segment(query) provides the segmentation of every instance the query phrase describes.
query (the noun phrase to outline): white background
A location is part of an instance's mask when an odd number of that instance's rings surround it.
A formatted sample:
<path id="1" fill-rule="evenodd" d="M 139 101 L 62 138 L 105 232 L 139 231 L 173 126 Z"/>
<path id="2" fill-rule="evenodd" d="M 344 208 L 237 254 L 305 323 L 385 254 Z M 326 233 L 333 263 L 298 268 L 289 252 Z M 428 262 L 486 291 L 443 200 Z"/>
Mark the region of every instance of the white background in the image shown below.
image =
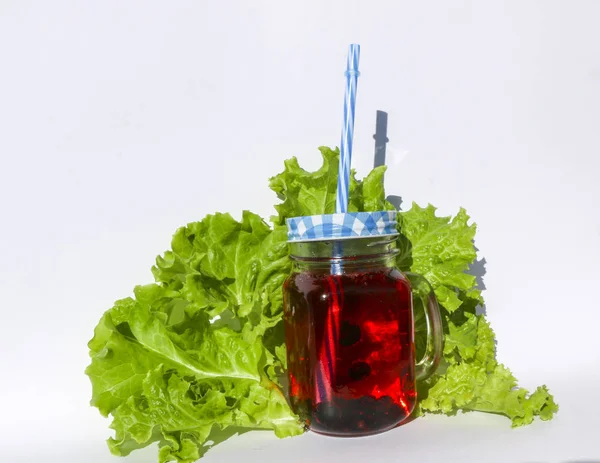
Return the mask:
<path id="1" fill-rule="evenodd" d="M 498 354 L 527 388 L 547 383 L 562 408 L 555 419 L 512 431 L 506 418 L 481 414 L 425 418 L 377 437 L 352 440 L 329 439 L 311 435 L 279 441 L 267 433 L 249 433 L 210 450 L 204 461 L 364 462 L 419 461 L 560 462 L 600 459 L 600 311 L 598 300 L 600 245 L 600 1 L 587 1 L 265 1 L 0 0 L 0 332 L 0 441 L 5 462 L 114 462 L 103 442 L 109 435 L 108 422 L 89 406 L 90 385 L 83 371 L 88 362 L 86 344 L 98 319 L 114 300 L 131 294 L 133 285 L 150 282 L 154 256 L 167 249 L 174 229 L 214 211 L 230 211 L 237 217 L 244 208 L 269 216 L 276 199 L 267 186 L 268 178 L 281 170 L 283 160 L 295 154 L 309 168 L 319 167 L 318 145 L 338 145 L 341 125 L 345 55 L 349 42 L 362 45 L 353 164 L 363 177 L 372 167 L 376 110 L 389 112 L 386 191 L 409 202 L 432 203 L 449 215 L 463 205 L 479 225 L 476 244 L 486 262 L 487 311 L 499 339 Z M 155 462 L 154 446 L 123 461 Z"/>

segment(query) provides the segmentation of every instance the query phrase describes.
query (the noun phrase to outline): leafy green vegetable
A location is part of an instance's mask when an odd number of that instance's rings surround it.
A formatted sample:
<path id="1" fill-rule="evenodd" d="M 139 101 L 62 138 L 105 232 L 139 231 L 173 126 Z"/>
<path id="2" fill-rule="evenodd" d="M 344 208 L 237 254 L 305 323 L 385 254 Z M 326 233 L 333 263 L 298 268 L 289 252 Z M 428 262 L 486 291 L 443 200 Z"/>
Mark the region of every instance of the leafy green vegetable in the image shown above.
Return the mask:
<path id="1" fill-rule="evenodd" d="M 323 166 L 315 172 L 308 172 L 300 167 L 295 157 L 285 161 L 285 171 L 270 179 L 270 187 L 283 202 L 275 207 L 278 215 L 271 218 L 275 225 L 285 225 L 285 218 L 309 215 L 334 213 L 335 209 L 338 169 L 339 151 L 324 147 L 319 147 L 323 160 Z M 348 212 L 354 212 L 360 211 L 393 209 L 392 205 L 385 200 L 383 181 L 385 166 L 374 168 L 363 181 L 358 181 L 355 177 L 355 170 L 351 170 Z"/>
<path id="2" fill-rule="evenodd" d="M 160 461 L 193 462 L 206 451 L 205 443 L 213 430 L 218 432 L 229 427 L 272 429 L 280 438 L 303 433 L 303 427 L 289 407 L 277 383 L 277 373 L 282 371 L 283 337 L 269 332 L 281 319 L 281 286 L 289 270 L 284 230 L 273 231 L 256 215 L 246 211 L 240 223 L 226 214 L 217 214 L 178 230 L 173 238 L 172 249 L 159 258 L 153 272 L 158 283 L 135 288 L 135 297 L 121 300 L 103 316 L 89 345 L 92 362 L 87 371 L 93 386 L 92 404 L 98 407 L 103 415 L 112 414 L 116 437 L 108 442 L 113 454 L 126 455 L 133 449 L 158 441 Z"/>
<path id="3" fill-rule="evenodd" d="M 507 368 L 496 362 L 494 354 L 494 335 L 484 317 L 471 315 L 462 326 L 456 327 L 450 322 L 450 333 L 446 336 L 445 357 L 451 363 L 444 375 L 434 376 L 434 385 L 429 389 L 427 398 L 421 400 L 420 405 L 424 411 L 441 412 L 450 414 L 459 409 L 497 413 L 505 415 L 511 419 L 514 427 L 531 423 L 534 416 L 539 415 L 542 420 L 549 420 L 558 409 L 546 387 L 541 385 L 531 396 L 524 388 L 517 388 L 517 380 Z"/>
<path id="4" fill-rule="evenodd" d="M 105 416 L 111 416 L 115 436 L 108 441 L 111 452 L 122 456 L 156 441 L 159 448 L 159 462 L 191 463 L 200 457 L 213 445 L 231 436 L 252 429 L 271 429 L 280 437 L 302 434 L 304 427 L 285 400 L 279 379 L 286 369 L 282 317 L 282 285 L 290 270 L 286 240 L 285 218 L 334 212 L 339 151 L 320 147 L 324 165 L 314 173 L 303 170 L 295 158 L 285 161 L 285 171 L 270 179 L 270 186 L 280 199 L 272 228 L 256 215 L 245 210 L 240 223 L 227 214 L 215 214 L 176 230 L 170 250 L 158 257 L 152 270 L 156 283 L 135 287 L 134 297 L 120 300 L 102 317 L 89 344 L 91 363 L 86 371 L 92 383 L 92 403 Z M 410 210 L 400 213 L 397 267 L 422 274 L 430 281 L 442 306 L 445 331 L 444 361 L 436 375 L 419 385 L 420 408 L 415 413 L 434 412 L 452 414 L 458 410 L 491 412 L 508 416 L 515 427 L 530 423 L 535 416 L 549 420 L 558 409 L 544 385 L 531 394 L 516 387 L 517 382 L 508 369 L 495 360 L 495 337 L 484 316 L 477 314 L 477 305 L 484 303 L 474 277 L 465 272 L 476 257 L 473 241 L 475 228 L 462 208 L 455 217 L 437 217 L 433 205 L 422 208 L 414 204 Z M 384 167 L 379 167 L 360 182 L 352 172 L 349 205 L 351 211 L 393 209 L 386 200 L 383 185 Z M 415 306 L 417 352 L 424 345 L 426 324 L 418 299 Z"/>
<path id="5" fill-rule="evenodd" d="M 457 290 L 469 291 L 471 297 L 479 298 L 479 292 L 475 287 L 475 277 L 465 273 L 476 257 L 473 241 L 476 229 L 475 225 L 467 225 L 469 217 L 462 207 L 454 218 L 446 217 L 437 217 L 435 213 L 436 209 L 430 205 L 425 208 L 421 208 L 415 203 L 409 211 L 400 214 L 399 229 L 411 245 L 402 248 L 403 252 L 399 255 L 398 264 L 399 268 L 410 270 L 423 275 L 432 284 L 439 302 L 450 312 L 456 310 L 462 303 L 457 294 Z"/>
<path id="6" fill-rule="evenodd" d="M 538 388 L 530 397 L 526 389 L 516 389 L 517 382 L 508 369 L 495 361 L 495 336 L 484 316 L 476 313 L 477 306 L 484 302 L 474 276 L 466 273 L 476 258 L 474 243 L 476 226 L 468 223 L 470 218 L 462 207 L 454 217 L 437 217 L 433 205 L 422 208 L 414 203 L 409 211 L 399 213 L 398 266 L 401 270 L 419 273 L 429 280 L 442 307 L 445 329 L 444 366 L 419 388 L 422 399 L 416 413 L 429 412 L 455 413 L 459 409 L 484 411 L 502 414 L 510 417 L 514 426 L 529 424 L 537 414 L 543 419 L 549 419 L 558 408 L 545 387 Z M 333 212 L 337 177 L 338 152 L 320 147 L 324 160 L 323 167 L 313 175 L 301 169 L 295 159 L 286 162 L 284 172 L 271 179 L 271 187 L 284 203 L 276 208 L 280 215 L 274 218 L 275 224 L 283 224 L 286 217 Z M 379 210 L 392 208 L 385 198 L 383 186 L 384 167 L 375 168 L 361 183 L 352 175 L 350 194 L 350 210 Z M 416 303 L 415 323 L 417 352 L 422 351 L 426 341 L 426 324 L 420 304 Z M 316 203 L 310 202 L 315 198 L 320 198 Z"/>

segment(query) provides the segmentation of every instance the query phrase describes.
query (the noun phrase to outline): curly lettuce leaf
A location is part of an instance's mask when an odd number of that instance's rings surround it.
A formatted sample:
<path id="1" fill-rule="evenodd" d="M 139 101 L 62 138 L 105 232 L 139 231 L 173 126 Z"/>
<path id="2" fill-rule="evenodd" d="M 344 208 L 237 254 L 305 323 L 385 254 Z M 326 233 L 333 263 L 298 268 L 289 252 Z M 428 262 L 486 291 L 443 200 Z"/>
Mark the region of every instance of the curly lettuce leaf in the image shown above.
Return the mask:
<path id="1" fill-rule="evenodd" d="M 247 317 L 252 313 L 261 313 L 271 316 L 280 315 L 282 307 L 281 286 L 291 268 L 288 256 L 285 229 L 280 228 L 273 230 L 256 214 L 244 210 L 241 223 L 235 220 L 228 214 L 218 214 L 210 215 L 200 222 L 191 223 L 175 232 L 172 242 L 172 251 L 167 251 L 162 257 L 158 257 L 153 272 L 157 282 L 183 293 L 186 299 L 195 303 L 194 307 L 205 311 L 212 317 L 219 315 L 226 310 L 230 310 L 238 317 Z"/>
<path id="2" fill-rule="evenodd" d="M 454 414 L 457 410 L 470 411 L 478 411 L 505 415 L 511 419 L 513 427 L 530 424 L 537 415 L 543 420 L 549 420 L 559 409 L 545 385 L 538 388 L 532 395 L 525 388 L 519 388 L 517 380 L 505 366 L 497 362 L 495 352 L 495 335 L 484 316 L 475 314 L 474 306 L 477 300 L 471 299 L 459 292 L 463 301 L 461 307 L 452 314 L 448 314 L 446 320 L 448 331 L 445 336 L 444 357 L 448 369 L 433 376 L 422 389 L 425 395 L 419 403 L 421 411 Z"/>
<path id="3" fill-rule="evenodd" d="M 466 362 L 450 366 L 444 376 L 439 378 L 435 385 L 429 389 L 427 398 L 419 402 L 424 411 L 439 412 L 450 414 L 455 413 L 457 409 L 468 411 L 479 411 L 504 415 L 511 419 L 513 427 L 530 424 L 535 416 L 539 416 L 543 420 L 549 420 L 559 409 L 545 386 L 538 387 L 536 391 L 530 395 L 526 389 L 517 387 L 517 380 L 507 368 L 500 364 L 489 374 L 481 364 Z"/>
<path id="4" fill-rule="evenodd" d="M 476 259 L 476 252 L 473 243 L 476 230 L 475 224 L 468 225 L 469 217 L 465 210 L 461 208 L 455 217 L 436 217 L 436 208 L 431 205 L 423 208 L 413 203 L 412 208 L 399 214 L 399 229 L 402 235 L 399 246 L 401 251 L 397 259 L 398 266 L 402 269 L 407 269 L 420 274 L 427 278 L 433 287 L 439 302 L 450 312 L 455 311 L 462 304 L 457 294 L 457 290 L 471 291 L 475 295 L 479 294 L 474 287 L 476 283 L 475 277 L 466 273 L 470 264 Z"/>
<path id="5" fill-rule="evenodd" d="M 282 360 L 283 338 L 281 318 L 281 286 L 289 270 L 285 234 L 271 229 L 255 214 L 245 212 L 240 223 L 227 214 L 215 214 L 178 230 L 173 239 L 172 250 L 157 258 L 157 265 L 153 270 L 157 283 L 134 288 L 135 298 L 120 299 L 102 318 L 89 345 L 92 362 L 86 371 L 92 383 L 92 402 L 104 416 L 112 415 L 115 437 L 109 440 L 109 447 L 114 454 L 122 455 L 155 442 L 159 444 L 159 460 L 192 463 L 206 451 L 209 437 L 217 442 L 228 437 L 234 429 L 272 429 L 280 438 L 304 432 L 304 426 L 290 408 L 277 382 L 283 367 Z"/>
<path id="6" fill-rule="evenodd" d="M 339 160 L 339 149 L 333 149 L 326 147 L 319 147 L 324 164 L 317 171 L 311 172 L 302 169 L 295 157 L 285 161 L 285 167 L 284 171 L 270 179 L 269 186 L 277 195 L 282 202 L 274 207 L 279 214 L 271 218 L 275 225 L 285 225 L 285 219 L 299 216 L 335 213 L 335 209 Z M 383 178 L 386 169 L 383 165 L 372 170 L 363 181 L 356 180 L 355 171 L 351 170 L 348 212 L 386 210 L 393 209 L 392 205 L 385 200 Z"/>
<path id="7" fill-rule="evenodd" d="M 423 208 L 414 203 L 410 209 L 399 213 L 399 229 L 397 265 L 400 269 L 421 274 L 430 282 L 440 303 L 445 331 L 443 364 L 434 376 L 418 386 L 422 399 L 416 413 L 427 412 L 455 413 L 459 410 L 478 410 L 504 414 L 510 418 L 515 426 L 530 423 L 533 416 L 551 417 L 557 408 L 544 386 L 540 388 L 530 397 L 526 390 L 516 388 L 516 381 L 504 366 L 498 364 L 495 357 L 495 336 L 484 316 L 477 314 L 477 306 L 484 302 L 476 283 L 476 278 L 466 272 L 477 257 L 474 242 L 476 224 L 469 224 L 470 217 L 463 208 L 453 217 L 438 217 L 432 204 Z M 339 151 L 320 147 L 324 165 L 316 172 L 308 172 L 301 168 L 295 158 L 285 162 L 285 171 L 272 178 L 269 184 L 283 202 L 275 207 L 279 215 L 272 219 L 276 225 L 283 225 L 287 217 L 328 213 L 334 211 Z M 393 207 L 386 201 L 383 183 L 384 167 L 373 170 L 363 181 L 358 181 L 353 174 L 351 180 L 349 210 L 379 210 Z M 426 344 L 427 325 L 420 297 L 415 297 L 415 339 L 417 355 L 422 355 Z"/>
<path id="8" fill-rule="evenodd" d="M 192 463 L 212 446 L 238 433 L 254 429 L 271 429 L 280 437 L 298 435 L 305 430 L 285 400 L 279 380 L 287 365 L 282 323 L 282 285 L 291 268 L 287 250 L 285 218 L 334 212 L 339 151 L 322 147 L 323 166 L 313 173 L 302 169 L 295 158 L 286 161 L 284 171 L 269 180 L 280 200 L 270 228 L 258 215 L 245 211 L 239 223 L 228 214 L 217 213 L 178 229 L 173 238 L 170 250 L 158 257 L 152 270 L 156 283 L 134 288 L 135 297 L 119 300 L 101 319 L 89 344 L 91 363 L 86 371 L 92 383 L 92 403 L 105 416 L 111 416 L 115 436 L 109 440 L 110 451 L 119 456 L 157 442 L 160 462 Z M 476 228 L 462 208 L 454 217 L 437 217 L 433 205 L 422 208 L 414 204 L 410 210 L 399 213 L 398 268 L 422 274 L 430 281 L 441 304 L 445 342 L 443 364 L 431 378 L 419 384 L 419 406 L 415 414 L 426 412 L 453 414 L 460 410 L 503 414 L 511 419 L 514 427 L 529 424 L 535 416 L 548 420 L 559 409 L 544 385 L 531 394 L 519 387 L 508 369 L 496 361 L 495 336 L 484 316 L 477 313 L 477 305 L 484 303 L 474 277 L 466 272 L 476 256 L 473 241 Z M 370 211 L 394 208 L 385 198 L 383 183 L 385 167 L 376 168 L 361 181 L 351 174 L 349 211 Z M 426 324 L 420 297 L 415 297 L 416 353 L 421 353 L 426 343 Z"/>
<path id="9" fill-rule="evenodd" d="M 291 415 L 286 400 L 278 389 L 267 383 L 263 384 L 250 380 L 217 379 L 204 382 L 180 375 L 177 370 L 168 370 L 164 365 L 160 365 L 145 376 L 141 396 L 131 397 L 114 411 L 114 418 L 111 428 L 115 430 L 115 437 L 109 440 L 109 448 L 113 454 L 124 456 L 141 445 L 156 441 L 159 446 L 159 459 L 161 463 L 169 461 L 192 462 L 201 457 L 210 446 L 205 444 L 212 432 L 232 426 L 253 429 L 271 429 L 280 437 L 292 436 L 302 431 L 295 416 Z"/>

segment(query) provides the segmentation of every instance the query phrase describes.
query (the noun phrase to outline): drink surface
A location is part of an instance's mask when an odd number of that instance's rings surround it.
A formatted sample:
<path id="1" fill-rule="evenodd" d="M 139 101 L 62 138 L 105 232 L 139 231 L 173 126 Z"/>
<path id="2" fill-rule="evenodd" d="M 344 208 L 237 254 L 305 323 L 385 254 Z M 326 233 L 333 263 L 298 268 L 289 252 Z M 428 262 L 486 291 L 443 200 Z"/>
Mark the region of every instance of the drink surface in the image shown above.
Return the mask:
<path id="1" fill-rule="evenodd" d="M 325 434 L 341 436 L 357 436 L 378 433 L 394 427 L 410 415 L 416 403 L 413 318 L 410 286 L 402 274 L 396 269 L 384 267 L 346 273 L 339 275 L 305 272 L 293 273 L 284 284 L 284 315 L 288 353 L 289 394 L 292 406 L 313 431 Z"/>

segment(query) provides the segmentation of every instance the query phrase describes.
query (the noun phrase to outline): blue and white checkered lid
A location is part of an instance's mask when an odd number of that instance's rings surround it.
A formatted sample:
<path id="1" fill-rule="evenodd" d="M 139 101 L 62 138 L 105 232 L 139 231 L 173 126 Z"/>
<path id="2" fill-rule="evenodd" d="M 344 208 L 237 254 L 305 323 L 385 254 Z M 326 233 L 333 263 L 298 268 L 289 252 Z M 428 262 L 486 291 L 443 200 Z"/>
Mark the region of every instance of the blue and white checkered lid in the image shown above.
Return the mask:
<path id="1" fill-rule="evenodd" d="M 377 211 L 375 212 L 358 212 L 296 217 L 287 219 L 288 233 L 288 242 L 335 240 L 380 236 L 391 236 L 398 235 L 396 217 L 396 211 Z"/>

